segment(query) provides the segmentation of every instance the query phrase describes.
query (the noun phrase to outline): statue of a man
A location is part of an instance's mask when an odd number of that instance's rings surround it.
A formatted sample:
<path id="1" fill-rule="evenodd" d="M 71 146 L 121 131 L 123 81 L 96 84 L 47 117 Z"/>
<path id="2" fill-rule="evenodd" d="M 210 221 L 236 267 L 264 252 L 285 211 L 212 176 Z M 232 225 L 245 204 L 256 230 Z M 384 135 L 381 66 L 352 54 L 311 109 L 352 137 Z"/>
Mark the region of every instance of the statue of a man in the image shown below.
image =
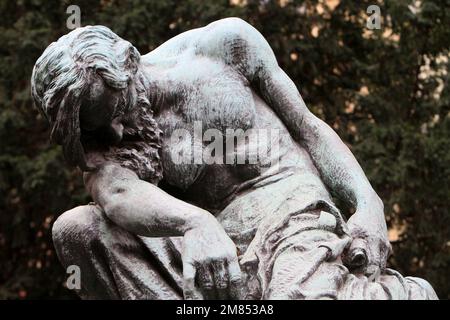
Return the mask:
<path id="1" fill-rule="evenodd" d="M 279 66 L 269 45 L 259 32 L 241 19 L 227 18 L 178 35 L 151 52 L 143 56 L 128 42 L 104 26 L 88 26 L 74 30 L 50 45 L 36 63 L 32 78 L 32 95 L 52 126 L 51 139 L 62 146 L 66 159 L 83 170 L 85 185 L 95 202 L 64 212 L 53 225 L 53 240 L 63 266 L 78 265 L 81 271 L 81 288 L 77 291 L 82 298 L 160 299 L 232 298 L 249 299 L 418 299 L 437 298 L 432 288 L 424 279 L 403 276 L 385 266 L 390 250 L 382 203 L 353 155 L 332 129 L 308 110 L 295 85 Z M 347 222 L 333 203 L 330 191 L 357 209 Z"/>

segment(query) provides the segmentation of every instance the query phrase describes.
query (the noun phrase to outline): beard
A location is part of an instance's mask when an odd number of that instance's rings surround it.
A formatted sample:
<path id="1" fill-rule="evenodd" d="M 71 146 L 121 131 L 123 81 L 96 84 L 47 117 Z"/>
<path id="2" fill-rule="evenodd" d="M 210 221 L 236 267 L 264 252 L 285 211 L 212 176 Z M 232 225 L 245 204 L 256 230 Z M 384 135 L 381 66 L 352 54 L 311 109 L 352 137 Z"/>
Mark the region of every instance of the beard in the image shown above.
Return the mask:
<path id="1" fill-rule="evenodd" d="M 83 144 L 89 161 L 90 159 L 97 163 L 102 162 L 112 162 L 130 170 L 137 174 L 140 179 L 147 181 L 153 184 L 157 184 L 163 178 L 163 171 L 160 156 L 162 133 L 155 120 L 151 109 L 149 105 L 138 105 L 122 117 L 124 126 L 122 139 L 115 144 L 107 130 L 93 133 L 83 139 Z"/>

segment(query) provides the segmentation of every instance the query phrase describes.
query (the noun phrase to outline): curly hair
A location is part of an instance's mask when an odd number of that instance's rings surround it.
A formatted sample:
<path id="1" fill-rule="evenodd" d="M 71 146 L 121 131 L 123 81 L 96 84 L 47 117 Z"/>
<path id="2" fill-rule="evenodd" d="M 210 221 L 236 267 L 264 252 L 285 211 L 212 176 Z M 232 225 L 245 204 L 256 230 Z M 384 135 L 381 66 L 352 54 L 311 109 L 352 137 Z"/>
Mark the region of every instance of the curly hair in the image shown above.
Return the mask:
<path id="1" fill-rule="evenodd" d="M 149 86 L 145 77 L 139 70 L 140 55 L 135 47 L 104 26 L 87 26 L 74 30 L 51 44 L 36 62 L 32 73 L 31 86 L 32 95 L 35 103 L 51 125 L 50 140 L 63 146 L 64 155 L 69 164 L 77 166 L 84 171 L 89 171 L 94 169 L 87 164 L 85 152 L 97 145 L 90 139 L 83 139 L 80 123 L 80 110 L 82 106 L 82 98 L 88 92 L 92 77 L 96 75 L 100 76 L 107 86 L 121 93 L 120 101 L 114 117 L 121 115 L 137 120 L 131 122 L 131 127 L 125 128 L 124 135 L 134 136 L 134 143 L 129 142 L 121 146 L 110 146 L 106 152 L 110 160 L 115 160 L 125 166 L 132 166 L 135 172 L 147 180 L 159 180 L 162 172 L 158 154 L 161 133 L 154 119 L 148 98 L 147 90 Z M 148 141 L 137 140 L 138 136 Z M 144 159 L 149 156 L 153 158 Z"/>

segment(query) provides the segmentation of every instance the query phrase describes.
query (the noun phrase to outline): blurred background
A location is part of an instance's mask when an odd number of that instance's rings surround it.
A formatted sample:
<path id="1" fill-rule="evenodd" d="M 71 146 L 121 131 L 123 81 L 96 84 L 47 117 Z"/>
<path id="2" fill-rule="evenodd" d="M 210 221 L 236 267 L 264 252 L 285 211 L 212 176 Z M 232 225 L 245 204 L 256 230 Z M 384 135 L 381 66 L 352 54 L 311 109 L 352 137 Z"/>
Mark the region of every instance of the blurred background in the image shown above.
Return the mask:
<path id="1" fill-rule="evenodd" d="M 328 1 L 250 0 L 135 0 L 129 1 L 105 0 L 50 1 L 46 0 L 0 0 L 0 169 L 0 299 L 77 299 L 65 286 L 66 274 L 56 258 L 51 239 L 51 227 L 56 218 L 67 209 L 90 201 L 83 188 L 80 172 L 66 166 L 60 147 L 48 143 L 49 127 L 32 103 L 30 92 L 30 77 L 34 63 L 48 45 L 70 31 L 67 27 L 67 7 L 74 3 L 81 8 L 81 25 L 98 24 L 107 26 L 123 38 L 131 42 L 144 54 L 181 32 L 229 16 L 241 17 L 257 28 L 271 44 L 281 66 L 295 82 L 310 109 L 334 128 L 351 149 L 362 166 L 375 189 L 383 200 L 394 252 L 388 264 L 403 274 L 424 277 L 434 286 L 440 298 L 450 299 L 450 215 L 448 202 L 450 198 L 450 86 L 449 82 L 450 18 L 450 1 L 402 1 L 362 1 L 332 0 Z M 381 12 L 380 29 L 367 29 L 367 7 L 377 3 Z"/>

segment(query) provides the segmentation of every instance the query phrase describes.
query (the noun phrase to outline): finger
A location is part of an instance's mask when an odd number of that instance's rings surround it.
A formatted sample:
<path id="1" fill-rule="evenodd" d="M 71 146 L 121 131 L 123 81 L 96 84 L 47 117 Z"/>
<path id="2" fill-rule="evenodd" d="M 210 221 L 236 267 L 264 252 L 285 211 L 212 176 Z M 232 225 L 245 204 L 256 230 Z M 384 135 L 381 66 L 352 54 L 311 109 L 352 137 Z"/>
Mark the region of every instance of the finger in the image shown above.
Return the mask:
<path id="1" fill-rule="evenodd" d="M 207 299 L 215 299 L 216 297 L 214 285 L 214 280 L 212 272 L 210 263 L 201 263 L 197 268 L 197 277 L 199 286 L 206 300 Z"/>
<path id="2" fill-rule="evenodd" d="M 388 252 L 387 257 L 389 258 L 393 253 L 393 248 L 391 243 L 389 241 L 388 243 Z"/>
<path id="3" fill-rule="evenodd" d="M 371 264 L 373 265 L 369 265 L 365 271 L 365 275 L 366 275 L 369 282 L 378 282 L 379 277 L 381 273 L 381 270 L 379 266 L 375 265 Z"/>
<path id="4" fill-rule="evenodd" d="M 242 275 L 240 267 L 238 261 L 237 257 L 236 259 L 231 260 L 228 264 L 229 284 L 229 291 L 228 289 L 230 299 L 235 299 L 237 300 L 241 298 L 242 292 Z"/>
<path id="5" fill-rule="evenodd" d="M 388 259 L 391 254 L 392 250 L 392 247 L 389 242 L 387 243 L 380 241 L 381 245 L 380 246 L 379 260 L 379 264 L 378 264 L 381 269 L 381 270 L 385 270 L 387 262 Z"/>
<path id="6" fill-rule="evenodd" d="M 353 240 L 350 246 L 347 256 L 347 260 L 350 267 L 354 268 L 358 268 L 363 266 L 367 264 L 368 260 L 368 258 L 366 248 L 366 244 L 365 240 L 356 238 L 358 239 Z"/>
<path id="7" fill-rule="evenodd" d="M 198 292 L 195 287 L 195 280 L 196 270 L 194 266 L 192 264 L 183 262 L 183 291 L 184 299 L 188 300 L 192 300 L 201 299 L 201 296 L 199 296 Z"/>
<path id="8" fill-rule="evenodd" d="M 226 269 L 226 265 L 224 260 L 220 261 L 213 261 L 211 264 L 212 269 L 214 278 L 214 282 L 217 293 L 217 298 L 223 300 L 228 298 L 228 294 L 227 290 L 228 286 L 228 273 Z"/>

